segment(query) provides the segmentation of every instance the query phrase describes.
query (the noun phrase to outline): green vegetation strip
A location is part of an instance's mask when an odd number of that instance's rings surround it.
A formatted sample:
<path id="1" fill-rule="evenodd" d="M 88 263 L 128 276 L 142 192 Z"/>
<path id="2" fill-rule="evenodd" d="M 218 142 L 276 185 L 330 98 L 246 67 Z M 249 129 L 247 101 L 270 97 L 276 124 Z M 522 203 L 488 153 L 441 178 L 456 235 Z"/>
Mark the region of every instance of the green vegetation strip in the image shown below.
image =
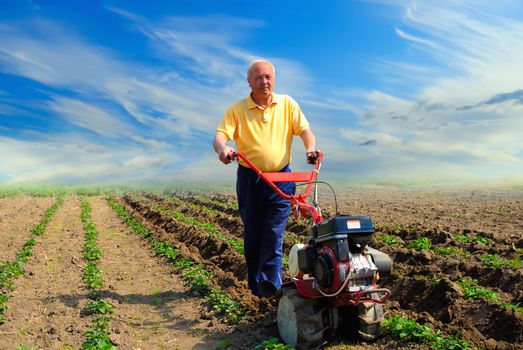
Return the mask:
<path id="1" fill-rule="evenodd" d="M 244 254 L 244 250 L 243 241 L 225 235 L 220 233 L 220 229 L 211 223 L 204 223 L 192 217 L 184 215 L 180 212 L 174 211 L 169 209 L 153 203 L 149 203 L 154 209 L 167 214 L 179 221 L 201 229 L 206 232 L 214 235 L 220 240 L 226 242 L 232 246 L 234 250 L 235 250 L 242 255 Z M 132 199 L 134 199 L 141 202 L 143 200 L 137 197 Z"/>
<path id="2" fill-rule="evenodd" d="M 263 341 L 262 344 L 257 345 L 254 349 L 257 350 L 292 350 L 295 349 L 288 345 L 281 343 L 279 339 L 277 338 L 271 338 Z"/>
<path id="3" fill-rule="evenodd" d="M 94 350 L 116 350 L 117 348 L 110 339 L 108 329 L 114 308 L 114 306 L 104 300 L 100 299 L 100 293 L 104 287 L 103 274 L 98 265 L 99 260 L 102 256 L 102 252 L 98 246 L 96 239 L 98 234 L 92 221 L 91 214 L 91 208 L 87 200 L 82 200 L 82 211 L 80 217 L 84 225 L 85 235 L 85 242 L 83 248 L 83 256 L 86 263 L 82 279 L 90 291 L 89 295 L 90 301 L 84 310 L 85 314 L 94 316 L 93 321 L 93 327 L 87 330 L 85 334 L 86 340 L 82 345 L 83 349 Z"/>
<path id="4" fill-rule="evenodd" d="M 523 269 L 523 261 L 520 256 L 513 259 L 506 259 L 502 258 L 497 254 L 483 254 L 481 258 L 483 263 L 488 266 L 496 268 L 522 269 Z"/>
<path id="5" fill-rule="evenodd" d="M 473 279 L 469 277 L 467 277 L 456 283 L 461 287 L 463 292 L 466 299 L 482 299 L 495 301 L 499 300 L 497 293 L 484 288 L 478 286 L 477 280 Z"/>
<path id="6" fill-rule="evenodd" d="M 229 323 L 234 324 L 238 323 L 244 316 L 239 303 L 231 298 L 225 293 L 219 289 L 211 288 L 211 275 L 202 264 L 196 264 L 192 259 L 180 257 L 178 251 L 172 247 L 169 243 L 155 239 L 147 228 L 135 219 L 126 211 L 124 207 L 116 202 L 113 198 L 109 198 L 108 203 L 131 229 L 134 234 L 141 235 L 146 238 L 155 256 L 161 256 L 171 263 L 176 271 L 180 273 L 184 281 L 191 291 L 196 291 L 202 294 L 218 314 L 224 315 Z"/>
<path id="7" fill-rule="evenodd" d="M 238 206 L 237 202 L 230 203 L 228 202 L 223 202 L 215 199 L 211 199 L 203 196 L 199 196 L 195 198 L 197 199 L 204 203 L 214 204 L 215 205 L 225 209 L 229 209 L 238 210 Z"/>
<path id="8" fill-rule="evenodd" d="M 36 237 L 43 235 L 48 224 L 55 213 L 63 203 L 63 197 L 59 197 L 53 205 L 47 209 L 39 223 L 31 230 L 31 238 L 26 241 L 21 251 L 17 253 L 14 261 L 4 261 L 0 262 L 0 324 L 3 324 L 7 320 L 3 313 L 9 308 L 6 304 L 10 297 L 8 291 L 13 289 L 13 280 L 24 273 L 23 266 L 32 254 L 32 248 L 37 242 L 35 238 Z"/>
<path id="9" fill-rule="evenodd" d="M 422 325 L 414 321 L 404 317 L 398 316 L 392 316 L 394 317 L 386 318 L 382 325 L 386 329 L 401 340 L 407 340 L 427 344 L 436 350 L 461 350 L 472 349 L 471 344 L 465 340 L 461 339 L 460 335 L 453 335 L 446 337 L 442 335 L 440 330 L 434 331 L 429 325 Z"/>
<path id="10" fill-rule="evenodd" d="M 455 247 L 433 247 L 432 242 L 428 237 L 420 237 L 407 244 L 402 243 L 393 235 L 384 234 L 376 236 L 376 239 L 390 245 L 399 245 L 414 249 L 419 251 L 424 250 L 430 250 L 441 256 L 453 255 L 462 256 L 465 258 L 471 257 L 471 253 Z M 523 260 L 520 256 L 512 259 L 506 259 L 501 257 L 497 254 L 483 254 L 481 257 L 481 261 L 484 265 L 496 268 L 523 269 Z M 468 237 L 464 235 L 453 235 L 452 240 L 469 244 L 478 243 L 486 245 L 490 242 L 487 238 L 479 235 L 473 238 Z M 414 229 L 409 226 L 406 230 L 399 224 L 394 230 L 403 230 L 409 232 L 413 232 Z M 391 225 L 384 225 L 383 228 L 389 228 Z"/>
<path id="11" fill-rule="evenodd" d="M 478 286 L 478 281 L 471 278 L 467 277 L 462 280 L 457 282 L 456 282 L 462 290 L 466 299 L 472 299 L 476 300 L 480 299 L 493 301 L 498 303 L 499 307 L 507 309 L 516 312 L 523 313 L 523 308 L 520 304 L 500 303 L 500 298 L 496 292 Z"/>

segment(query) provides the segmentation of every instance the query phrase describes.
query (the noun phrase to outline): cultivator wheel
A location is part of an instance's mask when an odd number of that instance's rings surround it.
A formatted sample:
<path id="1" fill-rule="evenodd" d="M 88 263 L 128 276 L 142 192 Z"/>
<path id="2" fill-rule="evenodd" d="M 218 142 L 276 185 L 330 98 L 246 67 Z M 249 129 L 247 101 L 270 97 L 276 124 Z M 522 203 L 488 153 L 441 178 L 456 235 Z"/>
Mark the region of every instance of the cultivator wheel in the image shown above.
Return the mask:
<path id="1" fill-rule="evenodd" d="M 369 302 L 358 305 L 358 309 L 359 315 L 358 317 L 359 321 L 359 325 L 358 334 L 361 339 L 365 341 L 370 341 L 374 340 L 379 336 L 381 323 L 383 322 L 383 308 L 382 304 Z M 372 293 L 372 298 L 378 299 L 377 293 Z"/>
<path id="2" fill-rule="evenodd" d="M 278 328 L 280 336 L 285 343 L 297 349 L 315 349 L 320 347 L 323 343 L 323 333 L 326 328 L 323 323 L 323 308 L 321 308 L 317 300 L 303 298 L 299 296 L 295 289 L 283 289 L 283 295 L 279 301 L 277 315 Z"/>

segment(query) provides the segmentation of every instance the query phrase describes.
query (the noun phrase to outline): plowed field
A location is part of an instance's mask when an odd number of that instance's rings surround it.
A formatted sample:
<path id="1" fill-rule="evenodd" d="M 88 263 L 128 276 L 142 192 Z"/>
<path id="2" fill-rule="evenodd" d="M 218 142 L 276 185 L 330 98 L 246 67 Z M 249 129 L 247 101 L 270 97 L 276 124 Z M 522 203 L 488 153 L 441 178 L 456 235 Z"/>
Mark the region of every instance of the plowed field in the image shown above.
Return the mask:
<path id="1" fill-rule="evenodd" d="M 242 253 L 242 227 L 233 195 L 228 193 L 177 192 L 164 194 L 138 193 L 111 197 L 67 195 L 41 235 L 33 235 L 32 230 L 43 218 L 45 212 L 57 199 L 24 196 L 0 198 L 0 237 L 2 241 L 0 276 L 7 274 L 6 264 L 15 260 L 27 241 L 33 237 L 32 253 L 23 264 L 23 274 L 12 278 L 12 283 L 0 285 L 0 293 L 9 297 L 0 307 L 0 349 L 80 349 L 85 344 L 88 330 L 92 327 L 93 315 L 86 311 L 91 300 L 103 300 L 113 306 L 106 329 L 110 342 L 120 349 L 261 349 L 279 334 L 275 323 L 277 300 L 254 297 L 247 288 L 245 263 Z M 392 296 L 385 306 L 387 320 L 399 315 L 444 340 L 459 339 L 468 342 L 469 348 L 496 349 L 523 349 L 523 192 L 514 190 L 400 189 L 370 187 L 350 189 L 338 194 L 338 213 L 371 216 L 376 230 L 372 246 L 392 256 L 394 262 L 393 275 L 381 280 L 380 285 L 391 290 Z M 323 349 L 427 349 L 434 348 L 407 333 L 402 337 L 385 328 L 381 337 L 371 344 L 351 339 L 329 338 Z M 90 216 L 97 233 L 96 241 L 102 256 L 97 260 L 103 282 L 95 297 L 82 276 L 86 265 L 84 243 L 87 229 L 80 219 L 84 205 L 91 207 Z M 308 223 L 290 219 L 285 233 L 284 251 L 288 252 L 294 243 L 307 241 Z M 334 216 L 336 210 L 332 199 L 327 196 L 321 202 L 325 216 Z M 276 344 L 267 348 L 279 349 Z"/>

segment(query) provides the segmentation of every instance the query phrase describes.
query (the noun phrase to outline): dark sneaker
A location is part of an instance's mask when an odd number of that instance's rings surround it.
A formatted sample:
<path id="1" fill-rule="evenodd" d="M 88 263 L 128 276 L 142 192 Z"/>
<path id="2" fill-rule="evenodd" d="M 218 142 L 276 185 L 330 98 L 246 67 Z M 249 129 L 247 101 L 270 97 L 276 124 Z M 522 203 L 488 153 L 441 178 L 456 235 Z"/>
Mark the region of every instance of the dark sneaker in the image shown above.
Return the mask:
<path id="1" fill-rule="evenodd" d="M 258 294 L 262 297 L 269 298 L 276 297 L 280 294 L 278 289 L 272 281 L 268 280 L 263 280 L 259 282 L 258 287 Z"/>

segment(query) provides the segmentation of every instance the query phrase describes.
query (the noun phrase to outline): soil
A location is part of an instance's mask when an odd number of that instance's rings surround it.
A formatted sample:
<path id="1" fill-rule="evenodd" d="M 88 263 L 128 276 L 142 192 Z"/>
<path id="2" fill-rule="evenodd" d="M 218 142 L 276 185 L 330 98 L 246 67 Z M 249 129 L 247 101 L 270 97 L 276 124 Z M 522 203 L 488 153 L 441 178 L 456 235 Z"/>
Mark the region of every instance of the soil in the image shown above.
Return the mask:
<path id="1" fill-rule="evenodd" d="M 98 243 L 105 256 L 100 261 L 101 270 L 106 271 L 104 278 L 107 289 L 100 297 L 116 306 L 111 327 L 111 340 L 121 349 L 159 349 L 163 348 L 174 349 L 200 349 L 215 348 L 219 345 L 217 339 L 206 339 L 210 321 L 200 319 L 200 313 L 205 307 L 205 300 L 200 296 L 187 293 L 187 288 L 180 282 L 180 278 L 174 273 L 173 268 L 160 259 L 152 256 L 144 240 L 137 236 L 129 234 L 129 230 L 102 198 L 91 198 L 90 202 L 92 209 L 92 218 L 99 234 Z"/>
<path id="2" fill-rule="evenodd" d="M 13 200 L 12 198 L 0 198 L 0 242 L 2 242 L 2 249 L 0 249 L 0 261 L 9 260 L 13 260 L 17 252 L 22 248 L 24 243 L 29 239 L 31 229 L 37 224 L 48 207 L 53 204 L 53 199 L 48 197 L 34 197 L 22 195 Z"/>
<path id="3" fill-rule="evenodd" d="M 38 243 L 33 247 L 33 257 L 24 264 L 25 275 L 14 280 L 14 290 L 9 294 L 13 297 L 6 304 L 10 307 L 5 313 L 7 320 L 0 328 L 0 349 L 16 349 L 21 345 L 36 346 L 40 349 L 75 349 L 80 347 L 83 341 L 83 331 L 90 327 L 90 322 L 81 315 L 81 310 L 86 306 L 86 295 L 81 278 L 82 272 L 81 260 L 82 254 L 83 227 L 79 217 L 80 213 L 80 200 L 76 197 L 69 197 L 54 215 L 43 236 L 37 238 Z M 26 239 L 30 238 L 27 231 Z M 29 219 L 32 224 L 34 219 Z"/>
<path id="4" fill-rule="evenodd" d="M 404 316 L 440 331 L 446 336 L 458 334 L 476 347 L 490 350 L 523 349 L 523 313 L 501 307 L 500 303 L 523 305 L 523 272 L 521 267 L 490 266 L 483 261 L 486 255 L 497 256 L 505 261 L 521 259 L 523 246 L 523 191 L 516 189 L 417 188 L 355 187 L 338 190 L 338 213 L 371 216 L 376 231 L 372 245 L 391 256 L 394 262 L 393 275 L 381 279 L 380 286 L 389 288 L 393 294 L 384 307 L 388 316 Z M 115 198 L 134 218 L 146 226 L 155 238 L 171 243 L 181 255 L 204 265 L 212 275 L 212 287 L 219 288 L 239 303 L 247 317 L 233 326 L 210 307 L 201 294 L 192 291 L 167 261 L 152 254 L 145 238 L 133 234 L 101 196 L 88 198 L 103 255 L 99 265 L 104 273 L 105 289 L 101 297 L 116 306 L 109 329 L 111 340 L 121 349 L 252 349 L 265 340 L 279 335 L 275 321 L 276 299 L 258 299 L 247 289 L 244 257 L 222 238 L 242 239 L 242 228 L 232 193 L 177 192 L 160 195 L 145 193 Z M 81 313 L 87 302 L 87 291 L 81 280 L 83 263 L 82 248 L 84 233 L 80 218 L 80 197 L 69 196 L 53 218 L 44 234 L 33 249 L 34 256 L 23 266 L 27 274 L 16 279 L 6 313 L 7 322 L 0 326 L 0 349 L 17 349 L 19 345 L 36 346 L 40 349 L 57 349 L 80 348 L 91 320 Z M 25 239 L 9 247 L 5 260 L 12 259 L 44 212 L 54 201 L 25 197 L 0 199 L 0 213 L 3 241 L 10 239 L 3 226 Z M 400 340 L 385 332 L 377 341 L 370 343 L 336 337 L 329 338 L 323 349 L 429 349 L 426 345 Z M 457 283 L 468 278 L 476 279 L 479 287 L 496 292 L 500 300 L 468 299 Z M 284 251 L 288 251 L 294 242 L 306 242 L 309 223 L 290 219 L 285 235 Z M 332 198 L 327 195 L 320 198 L 325 217 L 335 215 L 336 209 Z M 433 249 L 420 251 L 408 246 L 421 237 L 429 238 Z M 468 255 L 442 255 L 434 252 L 449 248 L 460 249 Z M 174 218 L 171 212 L 177 212 L 200 222 L 199 226 Z M 397 244 L 385 243 L 383 237 L 395 237 Z M 212 225 L 214 232 L 205 231 L 203 224 Z M 33 214 L 15 217 L 20 212 L 29 210 Z M 470 242 L 455 240 L 456 236 L 466 237 Z"/>

